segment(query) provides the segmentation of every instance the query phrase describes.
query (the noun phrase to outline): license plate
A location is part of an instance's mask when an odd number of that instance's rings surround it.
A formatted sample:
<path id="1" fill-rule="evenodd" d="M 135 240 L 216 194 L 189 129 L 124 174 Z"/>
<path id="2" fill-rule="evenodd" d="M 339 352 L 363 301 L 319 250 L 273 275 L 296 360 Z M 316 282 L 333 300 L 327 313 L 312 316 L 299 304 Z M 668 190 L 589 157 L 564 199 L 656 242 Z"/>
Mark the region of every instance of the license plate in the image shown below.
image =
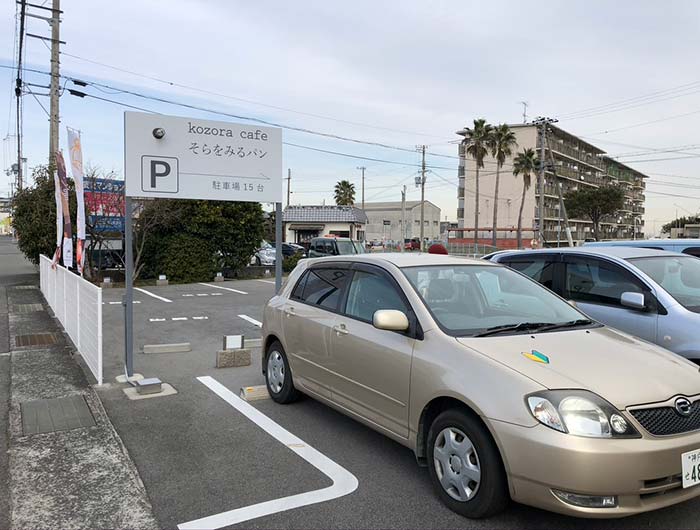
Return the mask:
<path id="1" fill-rule="evenodd" d="M 700 484 L 700 449 L 681 454 L 682 468 L 682 484 L 683 488 L 695 486 Z"/>

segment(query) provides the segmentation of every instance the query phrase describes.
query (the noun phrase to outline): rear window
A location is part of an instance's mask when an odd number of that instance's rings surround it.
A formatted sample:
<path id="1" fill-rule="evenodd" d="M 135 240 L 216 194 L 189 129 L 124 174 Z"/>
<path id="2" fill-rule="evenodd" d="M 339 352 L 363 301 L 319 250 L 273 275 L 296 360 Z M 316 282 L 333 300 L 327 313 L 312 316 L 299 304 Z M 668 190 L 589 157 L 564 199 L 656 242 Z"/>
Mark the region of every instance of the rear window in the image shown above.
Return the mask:
<path id="1" fill-rule="evenodd" d="M 336 269 L 311 269 L 305 272 L 305 273 L 296 286 L 292 294 L 292 298 L 309 304 L 314 305 L 331 310 L 337 310 L 338 304 L 342 290 L 348 279 L 348 271 Z"/>

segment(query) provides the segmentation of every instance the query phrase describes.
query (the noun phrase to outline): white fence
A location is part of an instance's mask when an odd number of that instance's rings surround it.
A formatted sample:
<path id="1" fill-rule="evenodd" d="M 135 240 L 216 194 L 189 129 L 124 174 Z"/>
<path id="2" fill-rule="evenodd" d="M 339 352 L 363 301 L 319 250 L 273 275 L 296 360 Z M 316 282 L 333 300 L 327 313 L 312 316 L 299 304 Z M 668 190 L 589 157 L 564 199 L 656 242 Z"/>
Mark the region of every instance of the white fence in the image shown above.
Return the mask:
<path id="1" fill-rule="evenodd" d="M 97 381 L 99 386 L 103 381 L 102 339 L 102 289 L 59 265 L 52 269 L 50 259 L 41 254 L 40 259 L 40 281 L 41 291 L 55 315 L 69 336 Z"/>

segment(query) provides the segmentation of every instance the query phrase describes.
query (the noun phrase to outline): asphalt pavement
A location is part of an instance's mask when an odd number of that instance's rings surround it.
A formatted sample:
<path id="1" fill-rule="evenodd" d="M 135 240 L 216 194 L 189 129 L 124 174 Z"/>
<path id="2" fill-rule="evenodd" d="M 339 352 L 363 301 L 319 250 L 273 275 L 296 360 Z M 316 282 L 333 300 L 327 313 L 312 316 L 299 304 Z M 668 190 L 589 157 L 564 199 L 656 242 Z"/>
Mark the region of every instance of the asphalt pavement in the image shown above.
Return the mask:
<path id="1" fill-rule="evenodd" d="M 327 487 L 331 480 L 218 396 L 197 379 L 202 376 L 211 376 L 235 394 L 244 386 L 263 384 L 259 355 L 254 356 L 252 367 L 214 369 L 216 349 L 220 348 L 223 335 L 241 333 L 249 337 L 259 337 L 260 329 L 240 314 L 260 321 L 264 304 L 275 291 L 271 281 L 244 280 L 205 285 L 196 284 L 145 288 L 150 294 L 136 291 L 134 310 L 136 351 L 146 344 L 192 342 L 192 353 L 135 355 L 135 371 L 147 377 L 156 376 L 176 387 L 177 395 L 130 402 L 113 378 L 122 372 L 123 340 L 121 289 L 104 290 L 105 381 L 112 382 L 98 391 L 113 423 L 138 468 L 160 525 L 166 528 L 249 505 Z M 557 528 L 697 528 L 699 501 L 693 501 L 655 512 L 620 520 L 585 520 L 566 517 L 512 503 L 506 513 L 485 521 L 466 520 L 445 508 L 434 493 L 426 469 L 418 467 L 412 452 L 378 433 L 307 397 L 297 403 L 281 406 L 268 399 L 251 402 L 256 409 L 355 476 L 359 484 L 354 492 L 336 499 L 245 521 L 236 527 L 255 528 Z"/>

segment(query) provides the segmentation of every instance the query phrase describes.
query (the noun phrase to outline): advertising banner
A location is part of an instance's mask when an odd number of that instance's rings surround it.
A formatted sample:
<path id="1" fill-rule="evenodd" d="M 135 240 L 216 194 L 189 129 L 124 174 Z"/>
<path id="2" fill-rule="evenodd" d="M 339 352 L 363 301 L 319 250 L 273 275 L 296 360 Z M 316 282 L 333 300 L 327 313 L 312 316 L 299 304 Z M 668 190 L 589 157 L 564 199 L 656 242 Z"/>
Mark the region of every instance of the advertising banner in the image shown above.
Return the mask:
<path id="1" fill-rule="evenodd" d="M 85 256 L 84 254 L 85 238 L 85 211 L 84 188 L 84 178 L 83 161 L 80 132 L 67 126 L 67 131 L 68 149 L 72 174 L 75 184 L 75 188 L 77 203 L 77 213 L 76 217 L 77 231 L 76 256 L 76 266 L 79 274 L 82 276 Z"/>
<path id="2" fill-rule="evenodd" d="M 52 262 L 52 268 L 55 268 L 56 264 L 60 261 L 61 253 L 61 247 L 63 235 L 63 218 L 61 194 L 61 186 L 58 171 L 54 170 L 55 201 L 56 205 L 56 247 Z"/>
<path id="3" fill-rule="evenodd" d="M 69 205 L 69 189 L 65 161 L 61 152 L 57 150 L 56 157 L 56 162 L 58 178 L 60 186 L 60 193 L 61 209 L 63 221 L 63 234 L 62 251 L 63 265 L 67 268 L 73 268 L 73 253 L 72 230 Z"/>

